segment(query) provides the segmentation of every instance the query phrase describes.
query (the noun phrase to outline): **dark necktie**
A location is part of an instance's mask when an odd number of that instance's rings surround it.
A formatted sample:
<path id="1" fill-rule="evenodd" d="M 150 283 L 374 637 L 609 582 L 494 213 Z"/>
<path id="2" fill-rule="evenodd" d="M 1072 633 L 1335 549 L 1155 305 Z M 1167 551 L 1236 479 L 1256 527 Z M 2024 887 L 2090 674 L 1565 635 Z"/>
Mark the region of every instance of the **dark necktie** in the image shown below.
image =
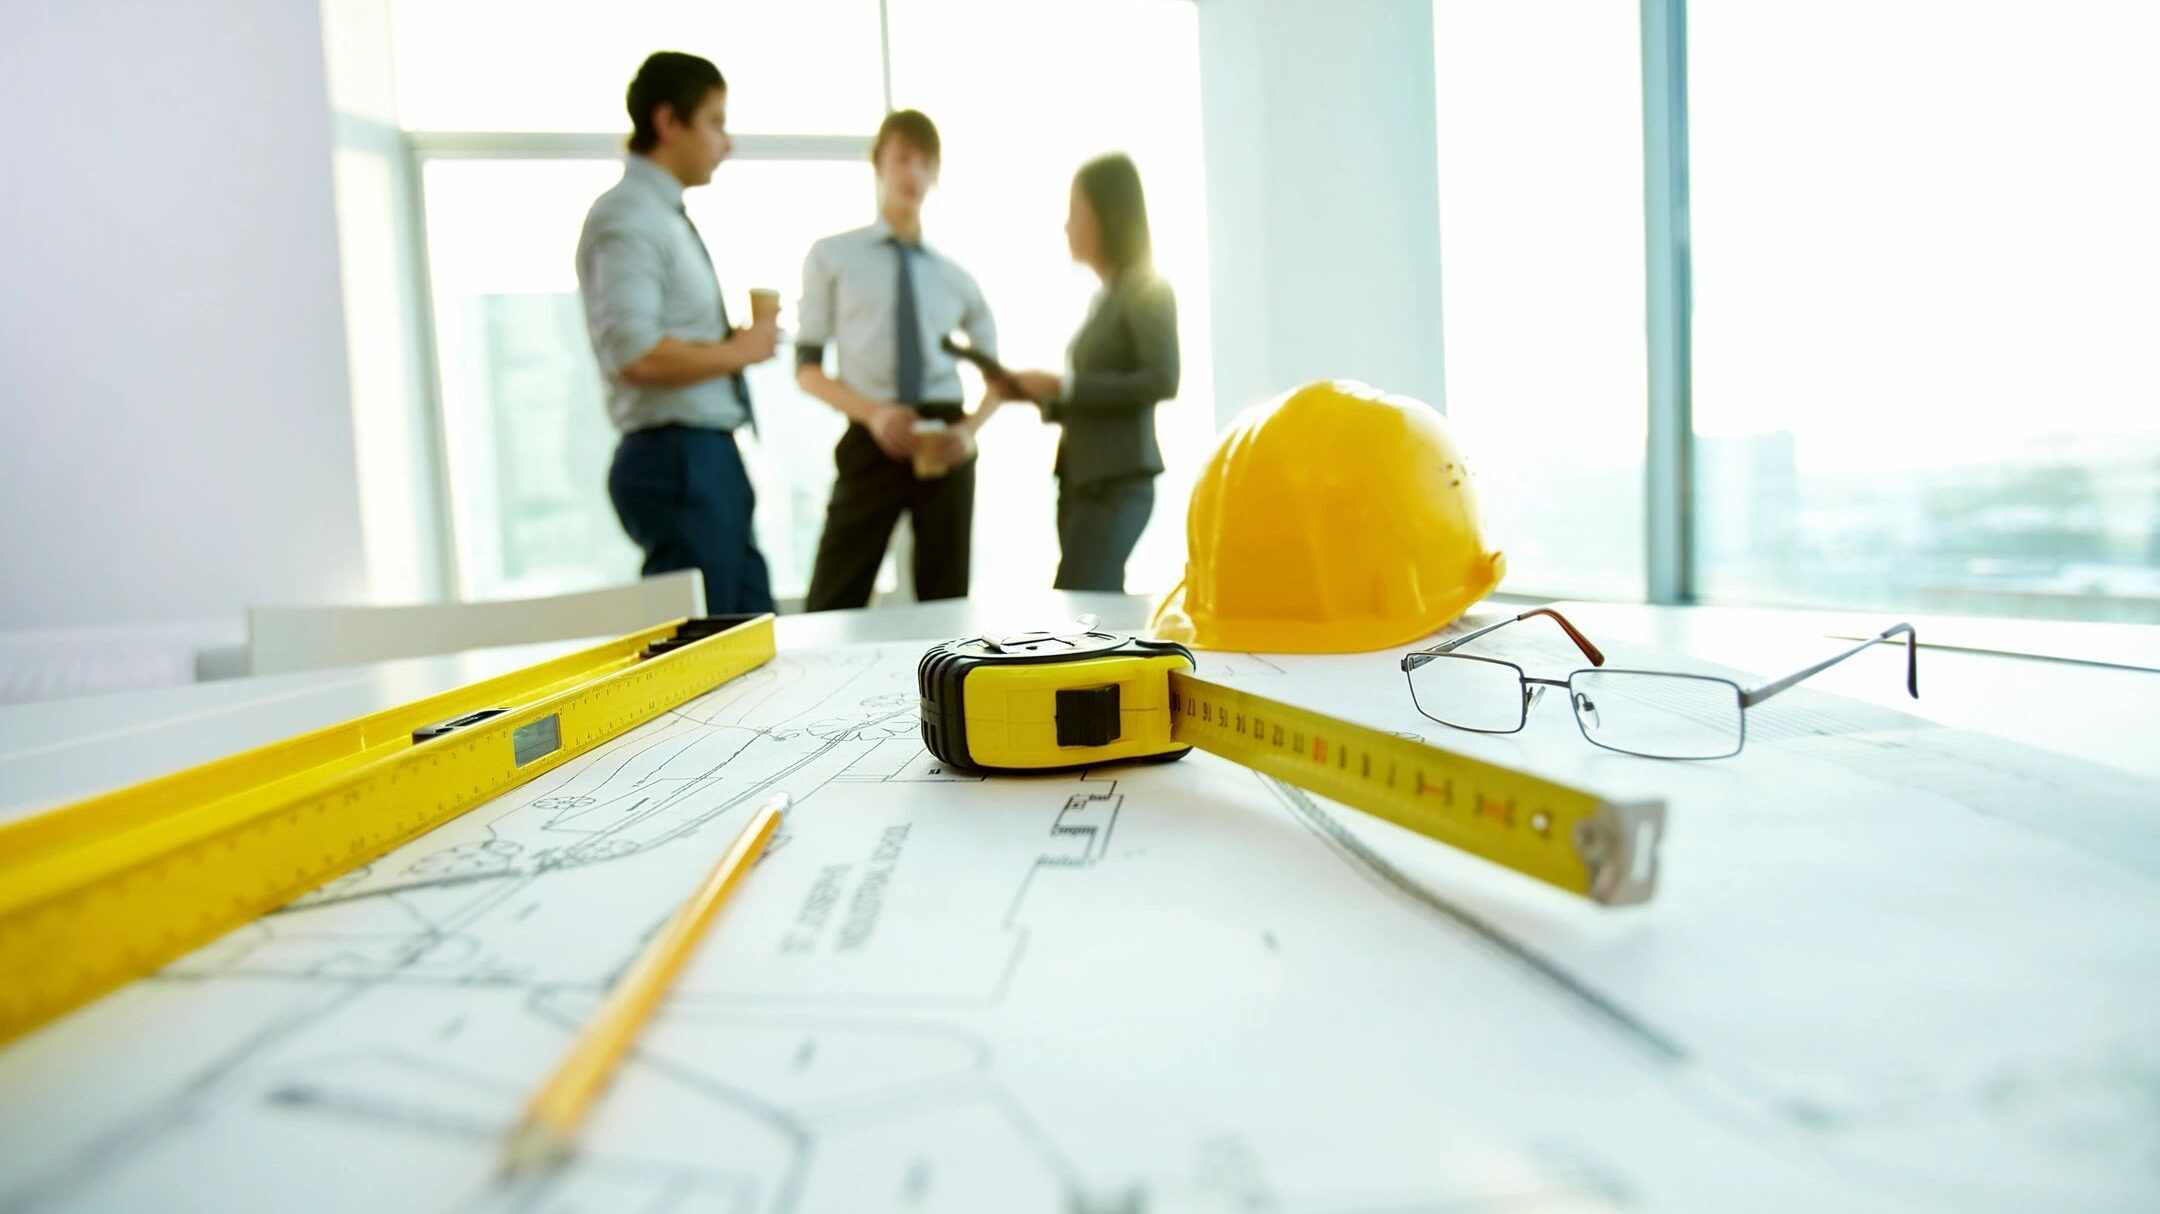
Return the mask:
<path id="1" fill-rule="evenodd" d="M 686 207 L 679 206 L 678 210 L 692 234 L 695 245 L 707 263 L 709 271 L 713 272 L 715 285 L 719 298 L 719 308 L 724 340 L 725 336 L 732 333 L 732 327 L 729 321 L 724 292 L 720 292 L 716 270 L 712 263 L 709 251 L 694 223 L 688 215 Z M 743 408 L 746 424 L 756 433 L 756 421 L 750 393 L 745 375 L 740 371 L 730 377 Z"/>
<path id="2" fill-rule="evenodd" d="M 913 406 L 922 404 L 924 387 L 924 364 L 918 308 L 912 275 L 912 258 L 920 249 L 895 238 L 891 240 L 898 250 L 898 271 L 896 295 L 896 393 L 899 403 Z"/>

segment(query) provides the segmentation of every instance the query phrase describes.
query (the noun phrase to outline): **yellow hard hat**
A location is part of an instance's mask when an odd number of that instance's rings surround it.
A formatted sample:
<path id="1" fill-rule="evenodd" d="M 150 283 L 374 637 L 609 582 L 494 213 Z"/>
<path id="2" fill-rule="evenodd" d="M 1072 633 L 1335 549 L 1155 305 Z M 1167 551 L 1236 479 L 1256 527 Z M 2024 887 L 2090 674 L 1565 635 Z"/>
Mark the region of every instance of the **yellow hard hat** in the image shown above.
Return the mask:
<path id="1" fill-rule="evenodd" d="M 1317 382 L 1247 410 L 1232 424 L 1194 485 L 1187 519 L 1188 557 L 1184 579 L 1155 610 L 1153 635 L 1202 648 L 1264 652 L 1357 652 L 1406 644 L 1436 632 L 1494 589 L 1505 574 L 1504 554 L 1485 550 L 1469 469 L 1441 415 L 1423 403 L 1350 381 Z"/>

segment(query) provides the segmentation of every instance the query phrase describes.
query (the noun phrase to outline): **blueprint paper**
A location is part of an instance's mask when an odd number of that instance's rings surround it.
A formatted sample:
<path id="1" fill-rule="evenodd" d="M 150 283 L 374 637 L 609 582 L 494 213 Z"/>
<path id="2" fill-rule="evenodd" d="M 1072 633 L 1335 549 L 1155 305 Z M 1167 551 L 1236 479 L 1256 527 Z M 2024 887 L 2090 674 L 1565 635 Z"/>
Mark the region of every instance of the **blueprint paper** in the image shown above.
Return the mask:
<path id="1" fill-rule="evenodd" d="M 1606 754 L 1585 744 L 1557 700 L 1513 738 L 1460 735 L 1415 714 L 1391 654 L 1296 659 L 1203 654 L 1203 675 L 1621 795 L 1663 795 L 1671 812 L 1662 890 L 1647 908 L 1607 911 L 1208 756 L 1073 774 L 984 780 L 947 773 L 917 742 L 914 644 L 789 654 L 0 1052 L 0 1210 L 944 1210 L 1097 1212 L 2150 1209 L 2160 1194 L 2160 911 L 2151 784 L 1802 690 L 1772 702 L 1740 759 L 1677 765 Z M 506 1190 L 493 1177 L 502 1137 L 603 994 L 772 791 L 798 804 L 595 1112 L 580 1159 L 559 1174 Z M 1506 656 L 1564 673 L 1572 659 L 1502 633 Z M 2032 783 L 2060 794 L 2054 808 L 2029 804 Z"/>

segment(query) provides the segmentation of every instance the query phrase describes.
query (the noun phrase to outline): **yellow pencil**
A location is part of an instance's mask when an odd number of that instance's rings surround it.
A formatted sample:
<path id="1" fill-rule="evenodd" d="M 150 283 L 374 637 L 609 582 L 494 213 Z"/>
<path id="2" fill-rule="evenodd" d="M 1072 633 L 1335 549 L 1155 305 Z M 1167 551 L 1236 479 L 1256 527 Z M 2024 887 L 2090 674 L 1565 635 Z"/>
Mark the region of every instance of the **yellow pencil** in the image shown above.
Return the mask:
<path id="1" fill-rule="evenodd" d="M 578 1128 L 615 1067 L 723 905 L 759 856 L 792 801 L 784 792 L 765 802 L 691 897 L 641 955 L 578 1038 L 570 1053 L 532 1100 L 503 1153 L 504 1179 L 556 1164 L 570 1152 Z"/>

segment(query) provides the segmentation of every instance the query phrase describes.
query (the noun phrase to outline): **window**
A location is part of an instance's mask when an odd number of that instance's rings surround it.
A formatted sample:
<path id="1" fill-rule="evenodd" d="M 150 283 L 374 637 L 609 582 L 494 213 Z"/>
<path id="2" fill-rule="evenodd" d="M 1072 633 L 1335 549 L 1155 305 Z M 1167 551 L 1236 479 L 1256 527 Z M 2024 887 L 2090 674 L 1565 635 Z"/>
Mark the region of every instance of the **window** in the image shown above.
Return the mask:
<path id="1" fill-rule="evenodd" d="M 876 203 L 866 152 L 891 88 L 895 104 L 928 110 L 946 134 L 947 168 L 928 220 L 930 237 L 976 272 L 997 315 L 1008 362 L 1058 369 L 1095 284 L 1068 260 L 1062 228 L 1071 173 L 1089 156 L 1114 148 L 1132 153 L 1145 176 L 1162 269 L 1179 288 L 1186 365 L 1181 400 L 1158 415 L 1169 472 L 1128 577 L 1135 590 L 1167 587 L 1183 565 L 1182 504 L 1213 433 L 1196 13 L 1191 5 L 1148 0 L 1016 5 L 938 0 L 852 0 L 696 9 L 637 2 L 605 12 L 552 0 L 324 0 L 341 29 L 376 29 L 365 74 L 367 116 L 396 138 L 419 185 L 448 523 L 458 592 L 471 598 L 542 594 L 628 579 L 641 561 L 614 517 L 604 484 L 614 446 L 576 292 L 573 251 L 586 208 L 617 177 L 624 83 L 644 55 L 661 46 L 708 54 L 728 77 L 737 154 L 709 186 L 686 195 L 735 312 L 753 285 L 780 288 L 791 321 L 804 253 L 815 238 L 872 222 Z M 750 373 L 761 433 L 745 450 L 760 502 L 755 522 L 781 598 L 802 594 L 824 517 L 841 418 L 794 387 L 790 349 Z M 977 588 L 1047 589 L 1057 557 L 1051 463 L 1058 433 L 1017 406 L 984 435 L 977 499 Z M 390 270 L 361 263 L 356 243 L 347 276 L 372 281 Z M 1114 87 L 1099 65 L 1118 62 Z"/>
<path id="2" fill-rule="evenodd" d="M 1448 418 L 1476 470 L 1486 537 L 1509 557 L 1507 591 L 1638 599 L 1644 592 L 1645 301 L 1639 35 L 1635 5 L 1439 0 L 1434 15 L 1438 119 L 1444 345 Z"/>
<path id="3" fill-rule="evenodd" d="M 747 292 L 753 285 L 781 290 L 783 333 L 793 329 L 800 291 L 803 258 L 816 238 L 867 224 L 875 213 L 873 172 L 866 158 L 844 162 L 736 161 L 723 165 L 711 186 L 687 193 L 687 206 L 709 246 L 733 315 L 748 316 Z M 833 449 L 846 424 L 837 412 L 801 391 L 795 382 L 793 348 L 784 342 L 777 357 L 750 370 L 748 377 L 757 411 L 758 434 L 743 445 L 758 498 L 754 521 L 778 598 L 795 598 L 805 594 L 834 476 Z"/>
<path id="4" fill-rule="evenodd" d="M 714 60 L 730 84 L 729 123 L 737 131 L 796 134 L 857 134 L 874 125 L 883 103 L 878 0 L 796 0 L 764 4 L 593 4 L 580 0 L 394 0 L 393 58 L 400 123 L 407 129 L 438 131 L 627 133 L 623 91 L 637 64 L 656 49 L 678 49 Z"/>
<path id="5" fill-rule="evenodd" d="M 1693 210 L 1696 590 L 1704 599 L 2107 619 L 2160 619 L 2160 363 L 2151 355 L 2160 312 L 2160 77 L 2151 70 L 2160 10 L 2147 4 L 2068 2 L 2038 10 L 1937 0 L 1847 0 L 1841 3 L 1692 5 L 1688 50 Z"/>
<path id="6" fill-rule="evenodd" d="M 641 560 L 613 514 L 604 483 L 617 438 L 608 422 L 579 299 L 572 255 L 586 208 L 622 171 L 616 161 L 457 160 L 430 161 L 424 172 L 437 335 L 456 538 L 466 594 L 484 598 L 557 592 L 632 579 Z M 799 284 L 800 254 L 816 236 L 861 223 L 871 184 L 868 164 L 774 161 L 725 164 L 712 185 L 686 195 L 735 312 L 747 315 L 750 286 L 777 286 L 791 301 Z M 843 424 L 835 413 L 799 392 L 786 356 L 750 371 L 760 430 L 744 444 L 760 497 L 757 526 L 782 598 L 803 593 L 832 475 L 830 450 Z M 535 257 L 535 249 L 557 250 L 558 257 Z"/>
<path id="7" fill-rule="evenodd" d="M 938 123 L 945 147 L 940 186 L 926 213 L 926 237 L 949 251 L 977 277 L 997 318 L 1002 360 L 1017 368 L 1060 369 L 1097 282 L 1070 259 L 1063 230 L 1072 175 L 1089 158 L 1114 149 L 1131 155 L 1141 171 L 1159 269 L 1178 291 L 1182 371 L 1179 398 L 1157 409 L 1156 424 L 1169 472 L 1157 482 L 1156 508 L 1126 573 L 1128 590 L 1165 591 L 1181 577 L 1185 550 L 1183 522 L 1192 476 L 1211 449 L 1214 430 L 1196 12 L 1194 5 L 1148 0 L 1063 0 L 1016 5 L 998 0 L 892 0 L 891 11 L 894 105 L 922 109 Z M 1058 430 L 1040 425 L 1032 408 L 1011 407 L 985 428 L 977 475 L 976 586 L 1048 589 L 1058 560 L 1052 466 Z"/>
<path id="8" fill-rule="evenodd" d="M 429 261 L 452 521 L 463 593 L 475 599 L 539 595 L 634 579 L 641 559 L 614 518 L 604 485 L 616 438 L 608 422 L 577 292 L 574 253 L 585 210 L 621 173 L 611 161 L 429 161 L 423 171 Z"/>

